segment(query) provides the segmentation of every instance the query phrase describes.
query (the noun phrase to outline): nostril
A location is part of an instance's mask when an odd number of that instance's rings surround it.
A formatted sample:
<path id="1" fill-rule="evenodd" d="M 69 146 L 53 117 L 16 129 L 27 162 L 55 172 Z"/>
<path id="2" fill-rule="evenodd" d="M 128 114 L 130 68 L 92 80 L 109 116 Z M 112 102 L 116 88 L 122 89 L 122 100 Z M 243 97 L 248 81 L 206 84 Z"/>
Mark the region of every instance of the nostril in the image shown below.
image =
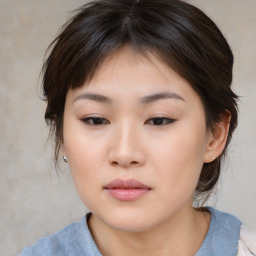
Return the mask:
<path id="1" fill-rule="evenodd" d="M 114 166 L 118 165 L 118 162 L 114 161 L 112 161 L 112 165 Z"/>
<path id="2" fill-rule="evenodd" d="M 124 162 L 113 161 L 111 162 L 112 166 L 122 165 L 123 166 L 129 166 L 138 165 L 138 162 L 137 161 L 133 161 L 124 163 Z"/>

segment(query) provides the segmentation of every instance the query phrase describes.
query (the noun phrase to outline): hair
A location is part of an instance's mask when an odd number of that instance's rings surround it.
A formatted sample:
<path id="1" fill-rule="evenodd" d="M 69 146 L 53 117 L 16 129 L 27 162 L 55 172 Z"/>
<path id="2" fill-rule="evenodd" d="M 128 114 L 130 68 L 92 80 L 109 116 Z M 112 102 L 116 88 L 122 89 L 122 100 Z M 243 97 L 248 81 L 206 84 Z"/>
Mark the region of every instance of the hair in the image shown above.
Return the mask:
<path id="1" fill-rule="evenodd" d="M 194 6 L 185 2 L 177 0 L 97 0 L 84 5 L 78 9 L 64 26 L 57 37 L 50 45 L 48 49 L 49 53 L 42 70 L 43 80 L 42 86 L 44 98 L 47 102 L 47 106 L 45 114 L 45 119 L 50 128 L 50 133 L 55 139 L 55 163 L 58 167 L 58 158 L 61 145 L 63 141 L 63 118 L 66 95 L 68 91 L 80 87 L 92 78 L 95 72 L 104 59 L 127 43 L 137 51 L 146 56 L 148 52 L 153 53 L 185 79 L 198 94 L 204 106 L 207 128 L 213 131 L 217 123 L 221 122 L 223 114 L 228 111 L 231 115 L 230 125 L 225 149 L 217 159 L 210 163 L 204 163 L 196 189 L 196 196 L 209 197 L 210 193 L 215 186 L 220 176 L 221 160 L 225 154 L 234 130 L 237 125 L 237 96 L 231 89 L 233 61 L 233 54 L 226 40 L 214 22 L 200 10 Z"/>

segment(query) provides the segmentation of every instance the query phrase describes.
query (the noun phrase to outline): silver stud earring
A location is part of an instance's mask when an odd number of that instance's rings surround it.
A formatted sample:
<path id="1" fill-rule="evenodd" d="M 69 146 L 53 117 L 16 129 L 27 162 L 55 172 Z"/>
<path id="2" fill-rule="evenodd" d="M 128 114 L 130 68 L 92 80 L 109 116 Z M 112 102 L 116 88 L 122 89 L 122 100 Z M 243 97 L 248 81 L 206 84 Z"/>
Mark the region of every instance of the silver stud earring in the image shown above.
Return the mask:
<path id="1" fill-rule="evenodd" d="M 68 161 L 67 156 L 63 156 L 64 163 L 65 161 L 67 164 Z"/>

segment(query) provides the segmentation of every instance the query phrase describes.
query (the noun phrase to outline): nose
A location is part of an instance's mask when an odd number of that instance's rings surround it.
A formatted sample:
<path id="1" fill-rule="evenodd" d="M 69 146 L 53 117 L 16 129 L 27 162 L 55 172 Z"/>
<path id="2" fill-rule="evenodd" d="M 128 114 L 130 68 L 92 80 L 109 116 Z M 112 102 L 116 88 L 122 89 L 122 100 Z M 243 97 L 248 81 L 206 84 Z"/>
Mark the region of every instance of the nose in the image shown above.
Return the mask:
<path id="1" fill-rule="evenodd" d="M 123 125 L 123 127 L 118 129 L 114 131 L 112 136 L 110 145 L 109 161 L 112 166 L 117 166 L 125 168 L 137 167 L 144 166 L 146 158 L 145 153 L 143 149 L 143 144 L 142 139 L 139 133 L 133 128 L 127 125 Z"/>

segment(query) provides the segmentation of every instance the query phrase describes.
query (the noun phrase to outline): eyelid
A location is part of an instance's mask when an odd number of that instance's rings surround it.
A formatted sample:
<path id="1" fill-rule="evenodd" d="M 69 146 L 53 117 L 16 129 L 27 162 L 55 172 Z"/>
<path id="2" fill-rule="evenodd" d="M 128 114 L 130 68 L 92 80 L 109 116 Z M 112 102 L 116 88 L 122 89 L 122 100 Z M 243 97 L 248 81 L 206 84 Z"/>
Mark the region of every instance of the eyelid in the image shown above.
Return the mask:
<path id="1" fill-rule="evenodd" d="M 163 116 L 157 116 L 153 117 L 149 119 L 145 122 L 146 124 L 150 121 L 154 120 L 161 119 L 166 121 L 167 119 L 167 123 L 163 124 L 156 125 L 152 124 L 150 125 L 158 126 L 162 126 L 170 124 L 176 121 L 176 119 L 170 118 Z"/>
<path id="2" fill-rule="evenodd" d="M 90 116 L 88 117 L 82 118 L 81 121 L 83 122 L 87 125 L 92 126 L 98 126 L 105 125 L 110 123 L 107 119 L 99 116 Z M 104 123 L 94 124 L 89 122 L 89 120 L 98 120 L 98 121 L 100 120 Z"/>

